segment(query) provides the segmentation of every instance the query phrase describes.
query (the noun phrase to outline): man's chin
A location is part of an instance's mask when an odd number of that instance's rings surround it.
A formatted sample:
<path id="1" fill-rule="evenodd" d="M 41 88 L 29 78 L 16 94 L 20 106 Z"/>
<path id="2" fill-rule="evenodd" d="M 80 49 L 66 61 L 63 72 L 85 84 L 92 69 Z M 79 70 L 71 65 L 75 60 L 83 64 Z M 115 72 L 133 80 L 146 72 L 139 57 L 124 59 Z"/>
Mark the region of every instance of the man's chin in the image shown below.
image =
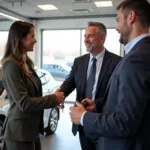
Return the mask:
<path id="1" fill-rule="evenodd" d="M 119 40 L 121 44 L 126 45 L 127 43 L 128 42 L 122 39 Z"/>
<path id="2" fill-rule="evenodd" d="M 87 52 L 91 52 L 93 50 L 89 49 L 86 49 Z"/>
<path id="3" fill-rule="evenodd" d="M 121 44 L 124 44 L 124 42 L 122 38 L 120 38 L 119 41 Z"/>

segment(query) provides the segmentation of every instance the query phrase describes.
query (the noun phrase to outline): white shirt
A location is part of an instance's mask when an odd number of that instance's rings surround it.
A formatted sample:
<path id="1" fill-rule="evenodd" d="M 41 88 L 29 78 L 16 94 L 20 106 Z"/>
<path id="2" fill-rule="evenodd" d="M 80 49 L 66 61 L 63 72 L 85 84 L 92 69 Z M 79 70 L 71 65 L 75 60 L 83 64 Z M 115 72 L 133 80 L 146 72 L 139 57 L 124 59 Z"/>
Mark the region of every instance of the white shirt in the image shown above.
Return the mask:
<path id="1" fill-rule="evenodd" d="M 128 54 L 134 46 L 136 44 L 142 39 L 146 37 L 150 36 L 150 34 L 148 33 L 144 34 L 143 34 L 137 37 L 132 40 L 126 45 L 125 46 L 124 48 L 125 54 Z"/>

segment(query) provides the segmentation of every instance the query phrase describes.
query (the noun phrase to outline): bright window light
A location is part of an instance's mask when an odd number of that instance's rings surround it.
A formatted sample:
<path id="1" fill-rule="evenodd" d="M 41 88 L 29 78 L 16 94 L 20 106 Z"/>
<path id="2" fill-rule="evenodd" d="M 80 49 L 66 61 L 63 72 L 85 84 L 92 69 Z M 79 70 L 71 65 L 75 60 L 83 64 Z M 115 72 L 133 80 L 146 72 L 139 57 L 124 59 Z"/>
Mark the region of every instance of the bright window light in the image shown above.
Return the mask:
<path id="1" fill-rule="evenodd" d="M 14 21 L 20 20 L 20 19 L 6 14 L 0 12 L 0 15 L 12 20 L 16 20 Z"/>
<path id="2" fill-rule="evenodd" d="M 112 7 L 113 6 L 112 1 L 96 1 L 98 2 L 94 2 L 97 7 Z"/>
<path id="3" fill-rule="evenodd" d="M 53 5 L 49 4 L 51 5 L 37 5 L 38 7 L 44 10 L 57 10 L 58 8 Z"/>

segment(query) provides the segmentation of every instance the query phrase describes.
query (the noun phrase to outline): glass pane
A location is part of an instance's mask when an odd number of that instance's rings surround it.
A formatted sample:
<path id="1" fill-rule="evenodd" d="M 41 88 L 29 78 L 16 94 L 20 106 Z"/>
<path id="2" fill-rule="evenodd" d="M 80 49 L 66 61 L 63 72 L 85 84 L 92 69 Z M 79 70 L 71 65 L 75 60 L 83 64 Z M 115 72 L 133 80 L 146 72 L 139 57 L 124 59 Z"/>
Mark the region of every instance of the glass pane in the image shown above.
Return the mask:
<path id="1" fill-rule="evenodd" d="M 106 40 L 104 46 L 105 44 L 105 46 L 108 50 L 109 51 L 118 55 L 120 55 L 120 41 L 119 43 L 120 34 L 115 30 L 117 29 L 107 29 L 107 35 Z"/>
<path id="2" fill-rule="evenodd" d="M 8 31 L 0 31 L 0 59 L 3 57 L 6 44 L 8 36 Z"/>
<path id="3" fill-rule="evenodd" d="M 74 58 L 78 57 L 80 54 L 80 30 L 44 30 L 43 33 L 43 64 L 42 68 L 50 72 L 56 81 L 57 80 L 62 81 L 66 78 L 70 71 Z M 57 67 L 52 67 L 52 66 L 56 66 Z"/>
<path id="4" fill-rule="evenodd" d="M 87 53 L 86 48 L 84 42 L 84 38 L 85 30 L 82 30 L 82 37 L 81 42 L 82 48 L 80 49 L 82 49 L 81 53 L 82 55 Z"/>

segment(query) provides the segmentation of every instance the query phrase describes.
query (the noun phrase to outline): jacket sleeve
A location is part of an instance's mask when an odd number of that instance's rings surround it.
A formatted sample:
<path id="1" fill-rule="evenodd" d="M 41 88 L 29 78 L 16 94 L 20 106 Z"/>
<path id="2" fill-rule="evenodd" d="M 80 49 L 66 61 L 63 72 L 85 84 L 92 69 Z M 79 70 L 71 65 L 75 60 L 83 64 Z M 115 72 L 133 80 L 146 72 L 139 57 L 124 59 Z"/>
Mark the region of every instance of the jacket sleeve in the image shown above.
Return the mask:
<path id="1" fill-rule="evenodd" d="M 15 103 L 20 110 L 20 111 L 25 112 L 36 111 L 52 107 L 56 106 L 57 104 L 56 96 L 54 94 L 41 97 L 31 97 L 29 96 L 27 88 L 31 88 L 31 91 L 33 87 L 27 87 L 26 84 L 25 75 L 22 69 L 18 63 L 14 61 L 6 61 L 3 66 L 2 77 L 3 82 L 5 87 L 11 104 Z"/>
<path id="2" fill-rule="evenodd" d="M 70 73 L 66 79 L 62 84 L 61 87 L 60 86 L 62 93 L 63 91 L 66 98 L 76 87 L 75 82 L 75 76 L 76 62 L 76 58 L 74 62 L 71 70 Z"/>
<path id="3" fill-rule="evenodd" d="M 114 78 L 112 78 L 108 95 L 110 99 L 106 99 L 106 110 L 113 110 L 111 111 L 106 111 L 103 113 L 97 113 L 87 112 L 84 116 L 83 121 L 85 133 L 89 136 L 94 135 L 98 137 L 102 136 L 109 137 L 124 137 L 131 136 L 135 134 L 142 123 L 142 119 L 146 116 L 145 112 L 147 111 L 150 95 L 150 76 L 149 65 L 143 61 L 129 61 L 123 66 L 118 75 L 119 76 L 114 75 Z M 113 93 L 112 90 L 117 88 L 118 89 L 118 95 L 116 95 L 116 100 L 111 99 L 110 95 L 114 94 Z M 109 106 L 109 101 L 114 101 L 114 106 Z M 118 84 L 119 85 L 113 85 L 113 80 L 117 80 Z"/>

